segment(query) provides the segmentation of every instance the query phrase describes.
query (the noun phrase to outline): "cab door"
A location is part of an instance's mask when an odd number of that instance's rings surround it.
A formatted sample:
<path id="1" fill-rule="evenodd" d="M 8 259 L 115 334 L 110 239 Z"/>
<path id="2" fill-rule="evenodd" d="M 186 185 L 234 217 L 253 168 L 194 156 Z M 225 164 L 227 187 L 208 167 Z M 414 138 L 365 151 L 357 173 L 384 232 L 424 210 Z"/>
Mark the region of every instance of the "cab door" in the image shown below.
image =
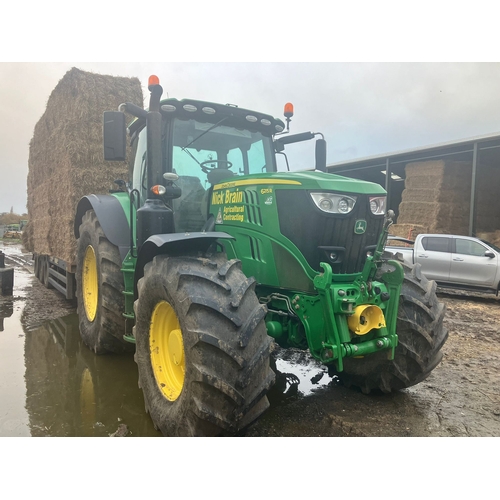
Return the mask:
<path id="1" fill-rule="evenodd" d="M 473 286 L 492 287 L 495 279 L 498 263 L 498 256 L 482 243 L 476 240 L 463 237 L 456 237 L 454 240 L 454 249 L 451 260 L 450 281 Z M 485 252 L 488 252 L 488 257 Z"/>

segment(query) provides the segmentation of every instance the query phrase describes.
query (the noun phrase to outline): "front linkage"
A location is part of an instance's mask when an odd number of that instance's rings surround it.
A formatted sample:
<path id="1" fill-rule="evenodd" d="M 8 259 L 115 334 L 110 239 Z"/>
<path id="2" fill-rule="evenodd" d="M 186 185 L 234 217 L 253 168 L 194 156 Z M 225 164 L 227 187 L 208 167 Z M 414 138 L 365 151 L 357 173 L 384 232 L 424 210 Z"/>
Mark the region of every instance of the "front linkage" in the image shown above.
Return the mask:
<path id="1" fill-rule="evenodd" d="M 360 357 L 384 350 L 388 350 L 388 359 L 393 359 L 398 340 L 396 325 L 400 292 L 404 277 L 403 266 L 397 261 L 384 259 L 383 255 L 389 228 L 392 224 L 393 211 L 389 211 L 374 254 L 367 257 L 362 273 L 347 275 L 333 274 L 331 267 L 328 263 L 321 263 L 323 273 L 317 275 L 314 280 L 314 285 L 317 295 L 295 293 L 290 296 L 273 294 L 260 300 L 268 305 L 271 321 L 267 322 L 268 331 L 281 345 L 303 348 L 308 347 L 313 356 L 327 366 L 334 364 L 337 372 L 343 371 L 343 359 L 349 357 Z"/>

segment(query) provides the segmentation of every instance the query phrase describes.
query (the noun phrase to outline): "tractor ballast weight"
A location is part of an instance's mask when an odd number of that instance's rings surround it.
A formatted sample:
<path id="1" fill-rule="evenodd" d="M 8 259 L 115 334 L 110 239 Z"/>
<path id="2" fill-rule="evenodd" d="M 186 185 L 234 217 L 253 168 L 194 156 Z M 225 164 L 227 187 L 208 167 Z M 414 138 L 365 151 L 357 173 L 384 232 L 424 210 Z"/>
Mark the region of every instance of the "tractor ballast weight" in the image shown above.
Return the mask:
<path id="1" fill-rule="evenodd" d="M 321 134 L 309 132 L 290 135 L 280 119 L 234 106 L 191 100 L 161 99 L 162 90 L 156 78 L 150 81 L 151 101 L 147 111 L 130 104 L 121 105 L 119 111 L 104 113 L 104 148 L 106 160 L 124 160 L 126 135 L 124 111 L 137 117 L 128 127 L 133 152 L 129 183 L 119 182 L 123 190 L 107 196 L 88 195 L 79 203 L 75 223 L 78 251 L 77 292 L 81 334 L 86 344 L 97 353 L 134 349 L 147 410 L 157 427 L 166 435 L 215 435 L 244 428 L 268 408 L 267 393 L 275 379 L 270 363 L 273 341 L 282 346 L 306 349 L 346 384 L 360 387 L 365 392 L 398 390 L 421 382 L 439 362 L 447 333 L 443 326 L 444 307 L 435 298 L 436 283 L 426 281 L 417 268 L 409 269 L 383 250 L 395 214 L 385 208 L 386 194 L 380 185 L 326 173 L 326 142 Z M 297 172 L 277 172 L 276 157 L 290 144 L 316 138 L 316 170 Z M 286 105 L 287 126 L 294 112 Z"/>

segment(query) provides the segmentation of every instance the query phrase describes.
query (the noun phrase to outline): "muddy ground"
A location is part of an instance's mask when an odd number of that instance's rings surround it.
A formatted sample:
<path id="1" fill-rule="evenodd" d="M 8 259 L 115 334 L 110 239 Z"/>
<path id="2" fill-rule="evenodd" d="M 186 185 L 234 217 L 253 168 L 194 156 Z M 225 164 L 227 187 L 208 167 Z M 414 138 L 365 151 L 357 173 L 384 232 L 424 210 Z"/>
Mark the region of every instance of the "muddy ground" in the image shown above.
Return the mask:
<path id="1" fill-rule="evenodd" d="M 302 369 L 309 382 L 318 380 L 322 386 L 305 393 L 300 390 L 284 395 L 272 394 L 272 407 L 256 422 L 239 435 L 248 437 L 259 436 L 383 436 L 387 437 L 424 436 L 500 436 L 500 389 L 499 385 L 500 361 L 500 299 L 494 296 L 459 292 L 445 292 L 440 290 L 438 296 L 447 306 L 445 324 L 449 332 L 449 338 L 443 349 L 443 360 L 427 379 L 418 385 L 400 392 L 388 395 L 378 394 L 365 395 L 354 389 L 346 389 L 335 379 L 328 379 L 324 369 L 304 353 L 291 350 L 280 351 L 280 358 Z M 24 316 L 29 323 L 23 328 L 30 330 L 47 320 L 68 315 L 74 311 L 74 307 L 53 290 L 47 290 L 34 278 L 23 294 L 14 299 L 31 309 Z M 15 267 L 23 264 L 7 259 L 6 263 Z M 30 269 L 29 263 L 25 261 L 24 268 Z"/>
<path id="2" fill-rule="evenodd" d="M 403 391 L 389 395 L 377 394 L 365 395 L 358 391 L 344 387 L 335 381 L 309 396 L 281 406 L 265 416 L 248 431 L 247 435 L 278 436 L 409 436 L 500 436 L 500 300 L 494 296 L 439 291 L 439 299 L 447 305 L 445 324 L 449 332 L 449 338 L 443 348 L 443 360 L 424 382 Z"/>

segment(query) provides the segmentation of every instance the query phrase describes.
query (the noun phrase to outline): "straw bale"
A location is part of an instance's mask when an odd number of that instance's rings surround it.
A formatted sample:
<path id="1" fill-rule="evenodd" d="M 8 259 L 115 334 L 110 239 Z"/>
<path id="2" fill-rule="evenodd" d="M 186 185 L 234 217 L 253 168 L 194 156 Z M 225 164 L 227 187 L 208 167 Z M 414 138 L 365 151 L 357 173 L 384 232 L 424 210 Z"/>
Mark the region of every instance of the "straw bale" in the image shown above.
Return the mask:
<path id="1" fill-rule="evenodd" d="M 416 162 L 406 165 L 405 188 L 402 193 L 402 198 L 399 207 L 398 225 L 418 224 L 426 226 L 429 233 L 462 234 L 468 235 L 471 197 L 471 186 L 472 166 L 471 162 L 456 162 L 448 160 L 434 160 L 436 161 Z M 499 228 L 500 218 L 500 208 L 496 186 L 500 185 L 500 171 L 499 167 L 480 164 L 477 171 L 475 206 L 475 227 L 484 232 L 492 232 Z"/>
<path id="2" fill-rule="evenodd" d="M 489 242 L 497 246 L 500 246 L 500 230 L 495 230 L 497 231 L 487 232 L 477 232 L 475 236 L 479 238 Z"/>
<path id="3" fill-rule="evenodd" d="M 435 200 L 438 195 L 438 191 L 437 186 L 433 188 L 417 188 L 407 189 L 403 190 L 402 195 L 402 201 L 405 202 L 419 202 L 417 201 L 431 202 Z"/>
<path id="4" fill-rule="evenodd" d="M 414 239 L 420 234 L 424 234 L 428 233 L 428 227 L 424 225 L 418 224 L 401 224 L 397 223 L 399 224 L 394 224 L 390 227 L 389 231 L 392 235 L 409 239 Z"/>
<path id="5" fill-rule="evenodd" d="M 453 233 L 462 234 L 463 230 L 467 231 L 469 219 L 471 166 L 470 162 L 457 162 L 445 160 L 436 160 L 434 161 L 414 162 L 406 165 L 405 188 L 402 193 L 402 200 L 399 207 L 398 225 L 420 225 L 427 228 L 428 233 L 436 233 L 440 232 L 449 234 Z"/>
<path id="6" fill-rule="evenodd" d="M 128 168 L 126 162 L 105 162 L 103 157 L 102 136 L 102 117 L 104 111 L 117 109 L 122 102 L 131 102 L 142 107 L 143 99 L 140 81 L 136 78 L 127 78 L 96 74 L 73 68 L 64 75 L 50 95 L 45 111 L 35 127 L 29 150 L 28 195 L 28 207 L 29 223 L 27 227 L 29 250 L 57 257 L 73 265 L 76 246 L 73 231 L 73 218 L 78 201 L 86 194 L 104 194 L 115 188 L 114 179 L 128 180 Z"/>
<path id="7" fill-rule="evenodd" d="M 431 188 L 440 191 L 441 189 L 456 190 L 465 190 L 470 187 L 470 181 L 472 173 L 472 166 L 470 162 L 457 162 L 442 160 L 437 161 L 415 162 L 407 164 L 405 168 L 406 175 L 405 184 L 405 189 L 422 188 Z"/>
<path id="8" fill-rule="evenodd" d="M 413 224 L 417 223 L 428 227 L 430 232 L 436 232 L 437 227 L 442 228 L 452 227 L 452 225 L 462 225 L 468 223 L 468 212 L 457 213 L 455 207 L 446 204 L 430 203 L 419 203 L 409 202 L 400 205 L 400 215 L 398 218 L 398 224 Z M 443 232 L 449 232 L 448 229 Z"/>
<path id="9" fill-rule="evenodd" d="M 22 235 L 22 241 L 23 245 L 29 252 L 33 252 L 33 225 L 27 224 L 23 230 Z"/>

